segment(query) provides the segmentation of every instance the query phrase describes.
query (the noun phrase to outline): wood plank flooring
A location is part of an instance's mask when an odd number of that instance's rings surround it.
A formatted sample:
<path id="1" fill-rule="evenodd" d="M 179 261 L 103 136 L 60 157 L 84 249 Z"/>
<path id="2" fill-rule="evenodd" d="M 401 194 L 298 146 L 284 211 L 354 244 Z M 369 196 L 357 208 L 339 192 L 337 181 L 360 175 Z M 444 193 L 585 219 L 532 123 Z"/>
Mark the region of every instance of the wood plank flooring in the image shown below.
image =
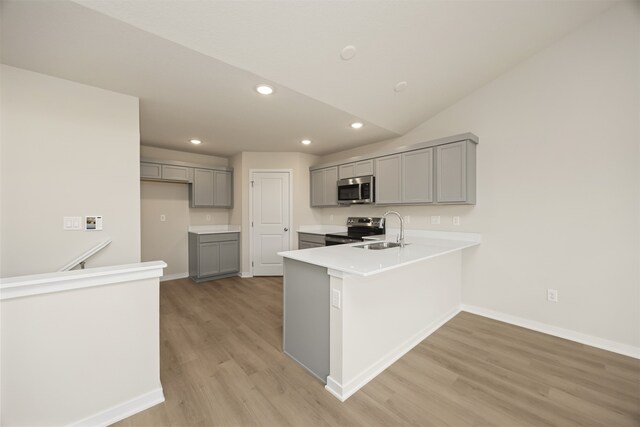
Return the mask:
<path id="1" fill-rule="evenodd" d="M 248 279 L 233 278 L 199 284 L 184 279 L 161 283 L 161 375 L 166 401 L 116 424 L 122 426 L 392 426 L 406 425 L 439 426 L 640 426 L 640 361 L 467 313 L 461 313 L 403 357 L 344 403 L 340 402 L 323 389 L 323 385 L 282 353 L 282 278 L 269 277 Z"/>

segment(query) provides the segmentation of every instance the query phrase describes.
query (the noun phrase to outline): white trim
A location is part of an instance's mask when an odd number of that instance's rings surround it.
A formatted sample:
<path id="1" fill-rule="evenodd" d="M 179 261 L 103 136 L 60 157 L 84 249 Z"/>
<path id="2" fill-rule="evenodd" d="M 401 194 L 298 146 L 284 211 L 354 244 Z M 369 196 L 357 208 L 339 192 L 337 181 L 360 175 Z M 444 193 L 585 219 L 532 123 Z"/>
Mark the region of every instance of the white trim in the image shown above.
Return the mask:
<path id="1" fill-rule="evenodd" d="M 179 279 L 186 278 L 190 277 L 189 276 L 188 272 L 181 272 L 183 273 L 178 273 L 166 275 L 164 275 L 160 278 L 160 282 L 162 282 Z"/>
<path id="2" fill-rule="evenodd" d="M 343 402 L 365 385 L 399 359 L 434 332 L 454 317 L 461 311 L 461 307 L 456 307 L 438 319 L 432 322 L 412 337 L 392 350 L 386 355 L 348 383 L 343 385 L 339 383 L 329 376 L 327 378 L 326 390 Z"/>
<path id="3" fill-rule="evenodd" d="M 165 401 L 162 387 L 107 409 L 76 422 L 70 425 L 70 427 L 82 427 L 107 426 L 117 422 Z"/>
<path id="4" fill-rule="evenodd" d="M 237 275 L 242 278 L 252 278 L 253 276 L 252 272 L 250 271 L 248 272 L 241 272 Z"/>
<path id="5" fill-rule="evenodd" d="M 547 324 L 476 306 L 463 304 L 461 310 L 474 314 L 500 321 L 532 330 L 587 345 L 627 356 L 638 359 L 640 359 L 640 347 L 638 347 L 609 340 L 563 328 Z"/>
<path id="6" fill-rule="evenodd" d="M 254 228 L 250 225 L 253 220 L 253 187 L 251 183 L 253 180 L 253 173 L 288 173 L 289 177 L 289 251 L 293 246 L 293 226 L 292 228 L 293 220 L 293 181 L 294 177 L 293 173 L 293 169 L 249 169 L 249 223 L 245 225 L 249 230 L 249 263 L 250 261 L 249 271 L 250 277 L 254 277 L 253 257 L 254 247 L 254 237 L 253 239 Z"/>
<path id="7" fill-rule="evenodd" d="M 138 263 L 71 271 L 41 274 L 0 279 L 0 300 L 6 300 L 20 297 L 57 292 L 119 283 L 151 278 L 158 278 L 162 276 L 162 270 L 168 265 L 162 261 Z"/>

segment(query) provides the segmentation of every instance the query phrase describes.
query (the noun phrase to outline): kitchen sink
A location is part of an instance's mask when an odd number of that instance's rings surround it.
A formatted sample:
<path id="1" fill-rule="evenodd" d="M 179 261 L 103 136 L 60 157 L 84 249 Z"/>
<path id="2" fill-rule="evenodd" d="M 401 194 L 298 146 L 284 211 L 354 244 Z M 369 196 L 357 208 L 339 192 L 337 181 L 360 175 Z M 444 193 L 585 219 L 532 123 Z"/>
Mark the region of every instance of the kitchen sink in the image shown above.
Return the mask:
<path id="1" fill-rule="evenodd" d="M 374 243 L 366 243 L 368 244 L 354 246 L 354 247 L 363 249 L 374 250 L 379 250 L 398 247 L 400 246 L 400 243 L 390 242 L 378 242 Z"/>

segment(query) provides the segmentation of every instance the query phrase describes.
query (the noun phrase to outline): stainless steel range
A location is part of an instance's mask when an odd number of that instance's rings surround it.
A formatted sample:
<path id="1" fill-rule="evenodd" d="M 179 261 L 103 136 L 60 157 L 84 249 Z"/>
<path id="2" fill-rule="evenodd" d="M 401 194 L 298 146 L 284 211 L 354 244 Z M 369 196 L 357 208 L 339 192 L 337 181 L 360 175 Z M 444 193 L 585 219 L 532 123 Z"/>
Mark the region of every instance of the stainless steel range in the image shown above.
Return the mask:
<path id="1" fill-rule="evenodd" d="M 349 217 L 347 221 L 347 232 L 326 234 L 325 241 L 326 246 L 362 242 L 364 237 L 376 235 L 385 234 L 385 222 L 384 218 L 378 217 Z"/>

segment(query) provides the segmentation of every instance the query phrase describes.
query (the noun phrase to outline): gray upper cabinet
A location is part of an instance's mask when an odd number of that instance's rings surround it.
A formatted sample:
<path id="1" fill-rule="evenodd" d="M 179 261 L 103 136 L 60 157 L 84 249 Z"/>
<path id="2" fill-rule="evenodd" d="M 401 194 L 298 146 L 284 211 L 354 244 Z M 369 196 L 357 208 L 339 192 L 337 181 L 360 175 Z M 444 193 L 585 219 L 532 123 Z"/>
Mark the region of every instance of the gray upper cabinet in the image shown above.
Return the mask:
<path id="1" fill-rule="evenodd" d="M 140 162 L 140 174 L 141 178 L 152 179 L 162 179 L 162 165 L 160 164 L 145 162 Z"/>
<path id="2" fill-rule="evenodd" d="M 375 169 L 376 173 L 375 186 L 376 204 L 397 204 L 402 202 L 402 158 L 401 154 L 396 154 L 375 159 Z"/>
<path id="3" fill-rule="evenodd" d="M 328 183 L 334 181 L 333 175 L 329 176 L 328 171 L 337 169 L 339 179 L 371 175 L 375 176 L 375 204 L 382 205 L 407 204 L 476 204 L 476 154 L 478 137 L 471 133 L 464 133 L 371 154 L 372 159 L 363 159 L 333 166 L 337 162 L 316 166 L 311 169 L 311 206 L 336 206 L 336 186 Z M 330 190 L 335 194 L 326 194 Z"/>
<path id="4" fill-rule="evenodd" d="M 330 167 L 332 168 L 320 169 L 311 171 L 310 176 L 310 191 L 311 207 L 337 206 L 337 191 L 338 167 Z"/>
<path id="5" fill-rule="evenodd" d="M 433 148 L 424 149 L 408 152 L 402 154 L 402 203 L 433 203 Z"/>
<path id="6" fill-rule="evenodd" d="M 189 182 L 192 180 L 191 176 L 193 169 L 188 167 L 163 164 L 162 167 L 162 179 L 167 180 L 182 181 Z"/>
<path id="7" fill-rule="evenodd" d="M 213 207 L 214 203 L 214 170 L 195 168 L 191 194 L 191 207 Z"/>
<path id="8" fill-rule="evenodd" d="M 470 204 L 475 204 L 476 200 L 476 144 L 470 141 L 462 141 L 443 145 L 436 147 L 436 202 L 441 203 Z"/>
<path id="9" fill-rule="evenodd" d="M 373 159 L 345 164 L 339 166 L 339 179 L 351 178 L 354 177 L 374 175 L 374 163 Z"/>
<path id="10" fill-rule="evenodd" d="M 324 201 L 326 206 L 337 206 L 337 189 L 338 171 L 337 167 L 334 167 L 325 169 L 324 182 L 325 187 L 324 190 Z"/>
<path id="11" fill-rule="evenodd" d="M 225 207 L 229 208 L 232 207 L 232 174 L 231 172 L 215 170 L 214 173 L 213 207 Z"/>

